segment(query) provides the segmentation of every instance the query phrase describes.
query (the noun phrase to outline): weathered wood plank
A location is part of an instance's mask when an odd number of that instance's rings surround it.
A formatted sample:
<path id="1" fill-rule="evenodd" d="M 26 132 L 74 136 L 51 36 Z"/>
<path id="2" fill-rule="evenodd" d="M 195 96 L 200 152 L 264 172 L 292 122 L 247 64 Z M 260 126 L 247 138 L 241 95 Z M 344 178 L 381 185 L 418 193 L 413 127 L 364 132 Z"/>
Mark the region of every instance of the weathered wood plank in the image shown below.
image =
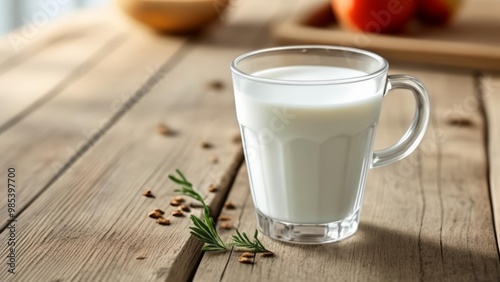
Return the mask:
<path id="1" fill-rule="evenodd" d="M 149 281 L 158 280 L 183 281 L 189 278 L 201 254 L 200 244 L 189 235 L 189 220 L 173 218 L 171 226 L 160 226 L 146 216 L 149 211 L 158 206 L 171 212 L 168 202 L 174 188 L 166 176 L 178 167 L 205 193 L 209 183 L 219 182 L 220 192 L 206 196 L 215 212 L 219 209 L 234 174 L 242 159 L 240 146 L 232 143 L 232 138 L 237 131 L 228 65 L 232 59 L 252 46 L 267 41 L 265 23 L 279 11 L 284 14 L 287 9 L 279 9 L 282 2 L 238 1 L 233 7 L 227 24 L 189 44 L 178 57 L 179 61 L 171 71 L 168 65 L 160 71 L 169 71 L 165 78 L 126 115 L 71 168 L 72 173 L 65 173 L 31 204 L 19 217 L 18 222 L 31 227 L 24 230 L 19 242 L 19 257 L 25 258 L 19 265 L 17 277 L 25 281 L 55 280 L 72 281 Z M 154 128 L 160 120 L 177 131 L 176 135 L 168 137 L 158 135 Z M 206 88 L 214 80 L 220 80 L 224 86 L 221 90 Z M 154 200 L 141 196 L 143 189 L 151 189 L 156 196 Z M 118 83 L 126 83 L 131 74 L 127 73 L 111 85 L 122 88 Z M 199 142 L 205 139 L 215 146 L 209 150 L 201 149 Z M 108 104 L 95 102 L 91 106 L 108 108 Z M 208 159 L 215 154 L 219 160 L 215 165 Z M 136 256 L 146 256 L 145 260 L 136 260 Z M 82 98 L 79 102 L 89 101 L 87 97 L 77 96 Z M 0 280 L 6 277 L 4 273 L 0 273 Z"/>
<path id="2" fill-rule="evenodd" d="M 109 11 L 93 9 L 89 9 L 65 16 L 47 24 L 35 24 L 31 21 L 27 24 L 12 31 L 0 38 L 0 74 L 5 72 L 28 60 L 39 52 L 56 44 L 79 37 L 89 32 L 94 28 L 105 23 L 109 23 L 113 21 L 111 17 L 103 15 L 109 15 Z"/>
<path id="3" fill-rule="evenodd" d="M 427 85 L 432 97 L 432 123 L 424 140 L 417 152 L 406 159 L 390 166 L 370 171 L 363 207 L 361 224 L 355 237 L 334 244 L 315 246 L 302 246 L 285 244 L 263 237 L 263 242 L 278 255 L 273 259 L 257 257 L 254 266 L 237 263 L 237 254 L 205 255 L 195 276 L 195 281 L 235 281 L 243 276 L 245 281 L 289 281 L 294 280 L 325 281 L 329 280 L 342 281 L 494 281 L 500 279 L 499 263 L 494 234 L 488 191 L 483 121 L 474 87 L 474 76 L 470 73 L 462 73 L 411 69 L 407 67 L 398 69 L 396 73 L 409 73 L 420 77 Z M 414 106 L 410 95 L 400 95 L 391 92 L 385 99 L 377 137 L 377 147 L 387 146 L 397 139 L 407 127 Z M 247 174 L 242 169 L 228 198 L 240 207 L 233 217 L 238 219 L 235 223 L 242 231 L 251 232 L 255 227 L 254 206 L 249 196 Z M 466 116 L 462 116 L 460 108 L 465 109 Z"/>
<path id="4" fill-rule="evenodd" d="M 86 72 L 90 71 L 101 60 L 114 51 L 123 40 L 124 35 L 110 24 L 106 24 L 98 20 L 95 23 L 87 22 L 79 28 L 73 25 L 64 30 L 59 30 L 59 33 L 46 35 L 53 40 L 41 44 L 35 44 L 35 46 L 29 46 L 30 50 L 22 51 L 0 66 L 0 85 L 1 89 L 0 100 L 2 104 L 2 111 L 0 111 L 0 135 L 16 123 L 62 91 Z"/>
<path id="5" fill-rule="evenodd" d="M 115 122 L 133 104 L 135 97 L 150 90 L 160 78 L 159 68 L 160 64 L 168 62 L 184 44 L 185 38 L 164 38 L 151 34 L 132 33 L 124 37 L 120 36 L 113 41 L 114 47 L 95 59 L 91 70 L 82 69 L 79 78 L 74 78 L 72 82 L 58 89 L 57 96 L 0 135 L 0 151 L 2 155 L 0 167 L 15 166 L 27 180 L 17 192 L 18 210 L 22 210 L 53 182 L 101 136 L 105 130 Z M 39 59 L 47 63 L 32 69 L 31 76 L 46 79 L 50 77 L 57 79 L 52 73 L 62 74 L 64 70 L 64 60 L 72 61 L 72 50 L 80 50 L 91 47 L 92 39 L 86 43 L 76 40 L 65 43 L 59 50 L 59 54 L 65 56 L 57 59 L 57 53 L 51 53 Z M 58 61 L 62 66 L 56 66 L 54 71 L 47 69 L 44 65 Z M 0 201 L 0 208 L 5 209 L 7 201 Z M 0 193 L 2 197 L 6 195 L 6 190 L 2 189 Z M 157 79 L 150 79 L 155 75 Z"/>
<path id="6" fill-rule="evenodd" d="M 500 111 L 500 74 L 484 73 L 479 76 L 479 84 L 478 86 L 481 93 L 482 102 L 488 122 L 487 123 L 487 150 L 489 158 L 489 182 L 494 221 L 496 233 L 496 238 L 499 249 L 500 247 Z"/>

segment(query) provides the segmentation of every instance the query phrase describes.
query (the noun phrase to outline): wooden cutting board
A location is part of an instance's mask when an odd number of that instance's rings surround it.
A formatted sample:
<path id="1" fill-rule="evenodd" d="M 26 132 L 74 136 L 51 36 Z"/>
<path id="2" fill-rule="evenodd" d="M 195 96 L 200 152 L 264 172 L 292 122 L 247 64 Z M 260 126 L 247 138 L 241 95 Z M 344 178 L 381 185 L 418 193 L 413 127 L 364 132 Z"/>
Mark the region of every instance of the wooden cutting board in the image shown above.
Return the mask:
<path id="1" fill-rule="evenodd" d="M 336 22 L 329 7 L 329 1 L 319 1 L 315 0 L 300 13 L 276 24 L 273 29 L 273 34 L 280 44 L 321 44 L 350 46 L 373 51 L 390 60 L 431 64 L 485 70 L 500 70 L 500 1 L 490 0 L 472 0 L 466 1 L 453 23 L 446 27 L 425 27 L 416 25 L 412 26 L 408 32 L 398 35 L 385 35 L 348 31 L 340 27 Z"/>

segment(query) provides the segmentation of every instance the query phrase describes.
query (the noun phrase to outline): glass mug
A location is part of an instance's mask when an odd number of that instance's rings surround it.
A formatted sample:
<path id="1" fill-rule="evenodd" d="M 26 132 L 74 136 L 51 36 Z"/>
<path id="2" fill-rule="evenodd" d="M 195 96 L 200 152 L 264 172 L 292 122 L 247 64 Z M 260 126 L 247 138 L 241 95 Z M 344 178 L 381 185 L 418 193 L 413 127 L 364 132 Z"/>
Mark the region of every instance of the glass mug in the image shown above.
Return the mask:
<path id="1" fill-rule="evenodd" d="M 294 243 L 309 244 L 326 243 L 341 240 L 353 234 L 357 230 L 366 177 L 368 169 L 389 164 L 408 156 L 418 146 L 424 135 L 429 121 L 430 107 L 427 91 L 419 80 L 407 75 L 388 75 L 388 61 L 374 53 L 354 48 L 315 45 L 270 48 L 246 53 L 235 59 L 231 65 L 237 118 L 239 122 L 253 200 L 256 208 L 258 229 L 273 239 Z M 416 102 L 416 111 L 409 129 L 394 146 L 379 151 L 373 151 L 373 142 L 381 108 L 382 99 L 389 90 L 403 88 L 413 91 Z"/>

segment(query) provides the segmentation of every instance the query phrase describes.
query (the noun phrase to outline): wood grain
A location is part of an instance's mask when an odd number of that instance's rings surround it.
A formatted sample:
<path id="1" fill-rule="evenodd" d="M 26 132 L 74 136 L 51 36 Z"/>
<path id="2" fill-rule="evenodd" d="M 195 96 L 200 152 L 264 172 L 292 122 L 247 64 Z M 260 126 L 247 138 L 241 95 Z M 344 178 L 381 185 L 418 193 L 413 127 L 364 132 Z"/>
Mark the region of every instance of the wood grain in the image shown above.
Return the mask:
<path id="1" fill-rule="evenodd" d="M 400 67 L 392 72 L 412 74 L 422 79 L 431 93 L 432 111 L 432 123 L 419 149 L 408 158 L 390 166 L 371 170 L 368 180 L 359 230 L 354 237 L 337 243 L 317 246 L 305 246 L 285 244 L 263 237 L 262 242 L 277 254 L 276 258 L 256 258 L 255 265 L 243 265 L 237 262 L 237 254 L 204 255 L 194 281 L 295 281 L 299 280 L 316 281 L 494 281 L 500 278 L 499 263 L 489 202 L 483 121 L 475 91 L 473 74 L 450 71 L 434 71 Z M 414 105 L 411 96 L 398 90 L 385 97 L 377 137 L 377 148 L 391 145 L 407 128 Z M 235 223 L 242 231 L 251 232 L 255 227 L 254 205 L 249 194 L 246 170 L 242 168 L 228 197 L 240 207 L 232 216 L 237 219 Z M 462 114 L 467 123 L 457 123 L 457 114 Z M 462 107 L 465 113 L 457 112 Z"/>
<path id="2" fill-rule="evenodd" d="M 63 86 L 44 94 L 45 88 L 30 88 L 32 96 L 54 95 L 50 100 L 18 121 L 8 130 L 0 135 L 1 167 L 14 166 L 28 179 L 17 193 L 19 213 L 63 173 L 77 173 L 68 168 L 99 139 L 102 134 L 134 104 L 135 99 L 147 92 L 161 79 L 160 65 L 168 63 L 187 39 L 162 37 L 153 34 L 131 33 L 126 36 L 113 37 L 112 46 L 102 51 L 99 57 L 94 57 L 91 65 L 84 63 L 69 81 L 64 82 Z M 24 73 L 30 73 L 35 85 L 42 86 L 49 82 L 54 83 L 73 68 L 73 53 L 103 43 L 100 33 L 96 31 L 91 37 L 81 40 L 68 41 L 53 51 L 40 53 L 39 63 L 23 69 Z M 11 83 L 13 90 L 26 84 L 18 80 L 16 85 Z M 14 94 L 11 101 L 30 101 L 27 97 L 23 100 Z M 5 209 L 7 202 L 1 201 L 0 208 Z M 7 190 L 1 189 L 0 195 L 5 196 Z"/>
<path id="3" fill-rule="evenodd" d="M 0 83 L 1 87 L 0 100 L 2 104 L 2 111 L 0 111 L 0 134 L 6 130 L 54 96 L 58 94 L 68 85 L 87 71 L 91 70 L 93 66 L 116 48 L 117 43 L 123 35 L 110 23 L 86 12 L 69 22 L 65 21 L 54 24 L 55 28 L 47 27 L 48 30 L 41 30 L 33 34 L 33 38 L 25 38 L 27 46 L 18 50 L 7 59 L 0 63 Z M 0 44 L 3 49 L 14 48 L 9 44 Z M 25 34 L 20 31 L 7 36 L 9 37 L 16 33 Z"/>
<path id="4" fill-rule="evenodd" d="M 103 16 L 110 14 L 110 11 L 103 10 L 89 9 L 78 13 L 74 13 L 55 20 L 49 24 L 43 25 L 34 25 L 33 22 L 25 22 L 26 25 L 13 30 L 4 36 L 0 37 L 0 74 L 7 72 L 21 64 L 30 60 L 39 53 L 55 46 L 63 42 L 70 41 L 81 37 L 87 35 L 93 31 L 99 31 L 97 27 L 114 23 L 117 16 Z"/>
<path id="5" fill-rule="evenodd" d="M 282 2 L 243 1 L 233 6 L 227 24 L 195 39 L 176 55 L 176 62 L 163 67 L 164 78 L 98 142 L 74 164 L 70 173 L 65 173 L 45 190 L 19 217 L 19 221 L 28 227 L 20 240 L 19 256 L 25 259 L 20 264 L 18 278 L 24 281 L 52 280 L 75 281 L 101 280 L 106 281 L 184 281 L 190 277 L 201 254 L 200 244 L 189 235 L 189 220 L 173 218 L 171 226 L 160 226 L 146 216 L 155 206 L 171 211 L 168 203 L 174 188 L 166 176 L 179 167 L 208 198 L 215 215 L 242 159 L 240 146 L 232 143 L 232 137 L 238 132 L 230 83 L 229 64 L 233 58 L 257 44 L 268 42 L 265 23 L 277 13 Z M 163 122 L 178 133 L 165 138 L 154 131 L 158 122 Z M 109 92 L 122 90 L 120 83 L 127 84 L 131 73 L 121 75 L 126 81 L 115 79 L 111 85 L 120 89 L 101 89 Z M 91 108 L 108 108 L 110 103 L 90 100 L 82 95 L 79 102 L 92 102 Z M 214 195 L 205 192 L 210 183 L 219 183 L 219 192 Z M 157 199 L 146 198 L 140 195 L 144 189 L 151 189 Z M 203 139 L 215 145 L 211 150 L 204 150 L 199 145 Z M 214 81 L 222 81 L 223 89 L 219 90 L 208 87 Z M 209 162 L 212 155 L 216 155 L 220 161 L 216 164 Z M 167 47 L 158 43 L 147 42 L 147 46 Z M 95 69 L 92 74 L 111 79 Z M 116 58 L 128 60 L 128 56 L 122 54 Z M 136 260 L 136 256 L 146 256 L 145 260 Z M 5 273 L 0 273 L 0 280 L 4 278 Z M 262 10 L 264 4 L 268 9 Z"/>
<path id="6" fill-rule="evenodd" d="M 481 93 L 483 105 L 487 119 L 487 149 L 489 165 L 489 183 L 490 187 L 491 201 L 493 212 L 497 243 L 500 249 L 500 165 L 500 114 L 498 109 L 500 109 L 500 74 L 482 73 L 478 78 L 479 85 L 478 86 Z"/>

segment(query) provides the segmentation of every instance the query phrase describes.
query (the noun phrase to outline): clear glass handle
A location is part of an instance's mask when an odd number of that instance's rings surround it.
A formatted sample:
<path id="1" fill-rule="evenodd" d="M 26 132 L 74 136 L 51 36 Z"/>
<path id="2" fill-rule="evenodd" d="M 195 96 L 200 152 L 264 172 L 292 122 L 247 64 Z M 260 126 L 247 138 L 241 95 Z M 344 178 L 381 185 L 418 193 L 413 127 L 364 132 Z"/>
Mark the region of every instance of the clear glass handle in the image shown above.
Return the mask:
<path id="1" fill-rule="evenodd" d="M 385 149 L 373 152 L 372 164 L 372 168 L 387 165 L 404 158 L 413 152 L 419 144 L 423 138 L 429 122 L 430 114 L 430 104 L 428 94 L 423 84 L 417 78 L 407 75 L 389 75 L 386 88 L 386 93 L 393 89 L 402 88 L 410 90 L 413 92 L 416 102 L 416 109 L 414 117 L 409 128 L 400 140 L 394 145 Z"/>

